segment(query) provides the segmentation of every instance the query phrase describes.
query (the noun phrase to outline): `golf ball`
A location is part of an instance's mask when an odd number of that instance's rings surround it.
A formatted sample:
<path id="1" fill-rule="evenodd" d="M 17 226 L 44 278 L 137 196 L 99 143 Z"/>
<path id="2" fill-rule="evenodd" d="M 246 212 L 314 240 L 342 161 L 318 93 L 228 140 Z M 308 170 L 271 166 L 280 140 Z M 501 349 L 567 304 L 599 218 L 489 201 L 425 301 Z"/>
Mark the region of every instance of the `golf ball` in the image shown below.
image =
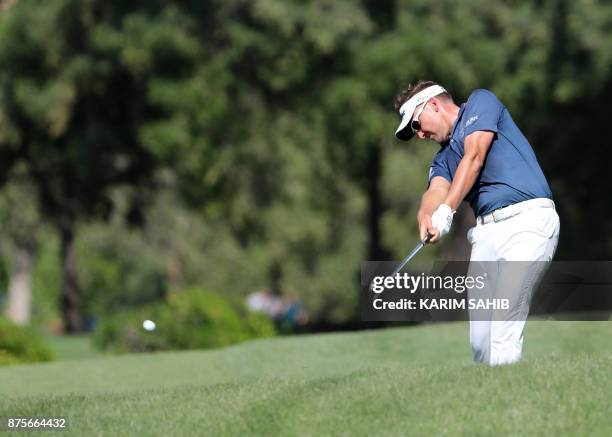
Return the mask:
<path id="1" fill-rule="evenodd" d="M 147 331 L 151 331 L 155 330 L 156 326 L 156 324 L 151 320 L 144 320 L 142 324 L 143 328 Z"/>

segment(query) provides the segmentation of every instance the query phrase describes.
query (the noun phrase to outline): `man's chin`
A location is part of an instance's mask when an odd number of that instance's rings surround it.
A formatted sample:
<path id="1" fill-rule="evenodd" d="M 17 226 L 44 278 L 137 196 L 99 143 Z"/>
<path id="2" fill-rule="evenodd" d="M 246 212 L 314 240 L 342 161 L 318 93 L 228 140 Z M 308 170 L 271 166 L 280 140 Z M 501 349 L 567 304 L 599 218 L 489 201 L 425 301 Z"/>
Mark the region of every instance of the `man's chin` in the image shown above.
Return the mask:
<path id="1" fill-rule="evenodd" d="M 446 136 L 439 135 L 441 136 L 436 135 L 432 135 L 430 138 L 431 140 L 436 142 L 440 144 L 444 144 L 448 143 L 450 139 L 450 135 Z"/>

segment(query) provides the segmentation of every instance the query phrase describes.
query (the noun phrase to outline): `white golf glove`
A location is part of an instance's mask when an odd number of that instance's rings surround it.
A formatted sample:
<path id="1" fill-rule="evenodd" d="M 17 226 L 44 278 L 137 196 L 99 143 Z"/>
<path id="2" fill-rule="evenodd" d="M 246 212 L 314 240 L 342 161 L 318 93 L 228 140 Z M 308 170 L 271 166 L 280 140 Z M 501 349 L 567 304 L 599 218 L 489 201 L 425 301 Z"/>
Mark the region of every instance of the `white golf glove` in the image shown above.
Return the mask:
<path id="1" fill-rule="evenodd" d="M 440 233 L 440 238 L 445 235 L 449 233 L 452 223 L 454 213 L 449 206 L 445 204 L 441 204 L 434 212 L 432 215 L 432 224 Z"/>

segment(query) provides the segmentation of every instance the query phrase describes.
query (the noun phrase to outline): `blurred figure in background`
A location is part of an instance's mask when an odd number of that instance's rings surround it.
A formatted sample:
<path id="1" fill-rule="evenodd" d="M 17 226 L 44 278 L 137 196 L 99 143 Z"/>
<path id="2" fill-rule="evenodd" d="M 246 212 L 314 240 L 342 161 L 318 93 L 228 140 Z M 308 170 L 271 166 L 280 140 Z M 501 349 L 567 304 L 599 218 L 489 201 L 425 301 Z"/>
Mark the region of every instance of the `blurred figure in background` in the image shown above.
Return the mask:
<path id="1" fill-rule="evenodd" d="M 290 296 L 278 296 L 267 290 L 252 293 L 246 297 L 246 306 L 250 311 L 263 313 L 270 317 L 277 325 L 281 331 L 290 331 L 297 327 L 304 326 L 308 321 L 308 316 L 304 310 L 302 302 L 298 298 Z"/>

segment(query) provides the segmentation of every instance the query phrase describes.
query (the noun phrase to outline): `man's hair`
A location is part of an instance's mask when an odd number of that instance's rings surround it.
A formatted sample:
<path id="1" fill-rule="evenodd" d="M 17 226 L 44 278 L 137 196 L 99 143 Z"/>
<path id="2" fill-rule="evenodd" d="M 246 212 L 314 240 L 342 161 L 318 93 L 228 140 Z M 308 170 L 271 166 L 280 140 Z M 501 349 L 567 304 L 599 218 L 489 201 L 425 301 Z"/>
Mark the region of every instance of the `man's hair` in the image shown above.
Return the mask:
<path id="1" fill-rule="evenodd" d="M 424 89 L 429 87 L 433 85 L 439 85 L 435 82 L 431 81 L 424 81 L 422 80 L 413 85 L 409 85 L 408 88 L 402 91 L 396 95 L 395 100 L 395 109 L 397 110 L 408 100 L 416 94 Z M 447 100 L 453 101 L 452 96 L 446 92 L 434 97 L 443 98 Z"/>

